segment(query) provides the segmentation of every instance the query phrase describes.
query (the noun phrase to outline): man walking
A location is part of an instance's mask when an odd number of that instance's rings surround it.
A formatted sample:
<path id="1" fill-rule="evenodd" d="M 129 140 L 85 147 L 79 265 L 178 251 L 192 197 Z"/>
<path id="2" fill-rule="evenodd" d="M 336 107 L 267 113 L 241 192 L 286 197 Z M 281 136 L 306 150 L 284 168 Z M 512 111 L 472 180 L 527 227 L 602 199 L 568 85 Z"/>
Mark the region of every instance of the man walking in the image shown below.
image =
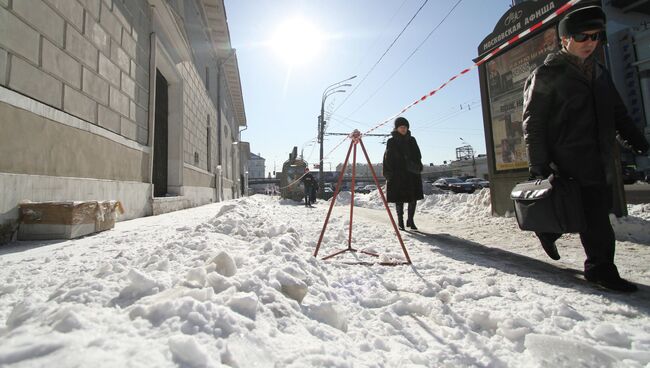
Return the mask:
<path id="1" fill-rule="evenodd" d="M 586 6 L 568 14 L 559 22 L 558 29 L 562 44 L 561 50 L 548 56 L 543 65 L 536 69 L 526 81 L 524 92 L 523 126 L 529 161 L 529 170 L 532 176 L 545 178 L 554 172 L 561 176 L 574 178 L 580 184 L 587 230 L 580 233 L 580 238 L 586 254 L 584 273 L 586 279 L 613 290 L 629 292 L 637 290 L 637 286 L 621 278 L 614 263 L 615 239 L 609 216 L 612 194 L 611 190 L 615 171 L 619 169 L 614 154 L 617 133 L 638 153 L 645 153 L 648 149 L 648 142 L 633 124 L 607 70 L 597 61 L 594 53 L 604 36 L 606 17 L 599 6 Z M 562 234 L 536 233 L 550 258 L 560 259 L 555 242 Z"/>

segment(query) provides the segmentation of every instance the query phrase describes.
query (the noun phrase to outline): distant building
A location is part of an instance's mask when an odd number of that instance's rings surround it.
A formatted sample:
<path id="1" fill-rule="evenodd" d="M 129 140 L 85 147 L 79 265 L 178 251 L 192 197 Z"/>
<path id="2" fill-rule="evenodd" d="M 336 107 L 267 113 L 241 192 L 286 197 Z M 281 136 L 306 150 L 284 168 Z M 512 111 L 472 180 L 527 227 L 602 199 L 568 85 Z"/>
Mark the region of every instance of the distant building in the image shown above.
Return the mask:
<path id="1" fill-rule="evenodd" d="M 451 162 L 449 166 L 452 170 L 453 176 L 468 177 L 476 177 L 484 179 L 489 179 L 489 172 L 487 162 L 487 155 L 480 155 L 474 158 L 469 158 L 453 161 Z"/>
<path id="2" fill-rule="evenodd" d="M 248 168 L 249 178 L 265 178 L 265 159 L 258 154 L 250 153 L 248 160 Z"/>
<path id="3" fill-rule="evenodd" d="M 372 173 L 368 164 L 356 164 L 355 175 L 358 177 L 372 178 Z M 381 179 L 383 179 L 383 164 L 374 164 L 372 165 L 376 175 Z M 352 176 L 352 166 L 349 162 L 346 169 L 345 176 Z M 338 164 L 336 167 L 336 172 L 340 173 L 343 167 L 343 164 Z"/>

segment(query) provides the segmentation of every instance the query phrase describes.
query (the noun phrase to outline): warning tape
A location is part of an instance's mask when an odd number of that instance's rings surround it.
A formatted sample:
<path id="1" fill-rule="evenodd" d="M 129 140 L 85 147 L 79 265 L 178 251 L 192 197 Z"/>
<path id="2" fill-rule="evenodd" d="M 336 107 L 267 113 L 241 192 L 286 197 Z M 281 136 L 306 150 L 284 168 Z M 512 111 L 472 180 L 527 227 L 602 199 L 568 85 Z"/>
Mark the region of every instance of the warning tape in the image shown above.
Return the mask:
<path id="1" fill-rule="evenodd" d="M 281 187 L 279 187 L 279 190 L 285 189 L 290 187 L 294 185 L 300 181 L 307 173 L 306 171 L 305 173 L 304 172 L 299 178 L 285 186 Z"/>
<path id="2" fill-rule="evenodd" d="M 551 14 L 546 18 L 520 33 L 510 39 L 497 48 L 493 50 L 472 66 L 461 71 L 461 72 L 454 76 L 437 88 L 424 95 L 405 107 L 398 113 L 386 119 L 376 126 L 362 134 L 363 135 L 368 134 L 378 129 L 421 102 L 434 95 L 453 81 L 481 65 L 492 58 L 506 48 L 511 45 L 520 40 L 549 22 L 577 4 L 583 0 L 570 0 Z"/>
<path id="3" fill-rule="evenodd" d="M 498 54 L 507 47 L 522 39 L 551 21 L 571 8 L 584 0 L 570 0 L 547 17 L 529 28 L 516 35 L 498 47 L 493 50 L 473 65 L 463 70 L 449 79 L 437 88 L 429 92 L 405 107 L 398 113 L 384 120 L 376 126 L 361 134 L 362 136 L 370 133 L 378 129 L 421 102 L 431 97 L 455 80 L 483 64 Z M 348 135 L 340 142 L 321 160 L 319 165 L 323 165 L 323 161 L 347 140 L 352 135 Z M 293 182 L 282 188 L 287 188 L 293 185 L 303 177 L 300 178 Z"/>

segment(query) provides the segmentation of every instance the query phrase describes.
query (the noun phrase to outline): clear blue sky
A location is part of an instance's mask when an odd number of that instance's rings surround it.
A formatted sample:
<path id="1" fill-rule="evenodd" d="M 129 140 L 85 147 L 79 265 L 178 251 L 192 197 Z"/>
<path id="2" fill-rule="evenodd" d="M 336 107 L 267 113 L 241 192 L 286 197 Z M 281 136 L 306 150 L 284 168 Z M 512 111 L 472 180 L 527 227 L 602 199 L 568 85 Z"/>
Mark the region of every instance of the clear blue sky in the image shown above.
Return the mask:
<path id="1" fill-rule="evenodd" d="M 329 121 L 327 132 L 351 132 L 355 127 L 363 132 L 398 112 L 405 106 L 472 64 L 479 44 L 511 4 L 511 0 L 464 0 L 401 70 L 370 101 L 358 109 L 386 80 L 442 19 L 458 0 L 430 0 L 378 66 L 342 106 L 343 100 L 362 79 L 421 5 L 424 0 L 292 0 L 226 0 L 226 8 L 233 47 L 237 49 L 248 127 L 242 134 L 242 140 L 250 142 L 252 152 L 261 154 L 266 160 L 266 172 L 273 171 L 274 162 L 278 172 L 294 145 L 304 152 L 305 159 L 311 164 L 317 163 L 319 152 L 315 140 L 322 92 L 328 85 L 356 74 L 347 93 L 334 94 L 327 100 L 326 111 L 335 111 Z M 455 148 L 462 145 L 461 137 L 479 153 L 486 152 L 480 101 L 478 73 L 475 69 L 423 103 L 416 106 L 404 115 L 410 122 L 412 134 L 417 138 L 425 164 L 432 162 L 436 164 L 455 158 Z M 277 51 L 278 42 L 269 42 L 284 23 L 298 16 L 319 30 L 324 40 L 312 42 L 319 45 L 320 53 L 304 64 L 291 66 Z M 384 149 L 381 138 L 368 137 L 363 139 L 373 163 L 381 162 Z M 349 143 L 347 141 L 325 160 L 325 170 L 343 161 Z M 325 139 L 325 155 L 341 141 L 342 137 L 330 136 Z M 388 133 L 393 129 L 391 122 L 374 133 Z"/>

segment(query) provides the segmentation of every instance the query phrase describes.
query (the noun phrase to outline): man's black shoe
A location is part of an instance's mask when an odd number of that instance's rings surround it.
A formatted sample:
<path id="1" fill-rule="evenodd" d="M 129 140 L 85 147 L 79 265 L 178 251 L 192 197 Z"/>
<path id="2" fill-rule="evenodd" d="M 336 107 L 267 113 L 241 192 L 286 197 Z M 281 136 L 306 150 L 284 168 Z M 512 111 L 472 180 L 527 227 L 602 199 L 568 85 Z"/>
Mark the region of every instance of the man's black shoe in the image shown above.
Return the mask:
<path id="1" fill-rule="evenodd" d="M 536 233 L 544 250 L 550 258 L 554 260 L 558 260 L 561 258 L 558 252 L 555 242 L 559 237 L 557 234 Z"/>
<path id="2" fill-rule="evenodd" d="M 638 288 L 635 284 L 628 281 L 619 277 L 617 278 L 597 279 L 595 280 L 587 278 L 588 281 L 593 282 L 607 289 L 615 291 L 626 292 L 634 292 L 638 290 Z"/>

